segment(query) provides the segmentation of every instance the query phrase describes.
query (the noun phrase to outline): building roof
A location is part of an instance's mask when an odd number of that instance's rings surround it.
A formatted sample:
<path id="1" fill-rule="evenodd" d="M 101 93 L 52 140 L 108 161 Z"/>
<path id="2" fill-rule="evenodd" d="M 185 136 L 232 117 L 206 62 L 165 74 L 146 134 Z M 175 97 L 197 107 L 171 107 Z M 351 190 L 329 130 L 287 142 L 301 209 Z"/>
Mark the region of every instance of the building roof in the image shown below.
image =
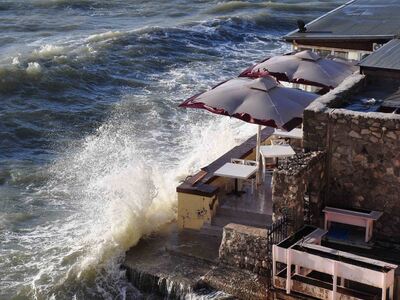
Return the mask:
<path id="1" fill-rule="evenodd" d="M 369 84 L 360 91 L 352 96 L 350 100 L 361 101 L 361 102 L 374 99 L 378 101 L 378 107 L 383 107 L 400 108 L 400 87 L 398 82 L 394 81 L 386 81 L 375 81 L 374 84 Z"/>
<path id="2" fill-rule="evenodd" d="M 380 69 L 396 70 L 400 70 L 400 39 L 394 39 L 389 42 L 359 62 L 361 63 L 357 64 L 361 67 L 375 68 Z"/>
<path id="3" fill-rule="evenodd" d="M 283 37 L 288 41 L 299 40 L 355 40 L 388 40 L 396 37 L 400 32 L 400 0 L 352 0 L 320 17 L 312 21 L 306 25 L 306 32 L 300 32 L 296 30 Z"/>

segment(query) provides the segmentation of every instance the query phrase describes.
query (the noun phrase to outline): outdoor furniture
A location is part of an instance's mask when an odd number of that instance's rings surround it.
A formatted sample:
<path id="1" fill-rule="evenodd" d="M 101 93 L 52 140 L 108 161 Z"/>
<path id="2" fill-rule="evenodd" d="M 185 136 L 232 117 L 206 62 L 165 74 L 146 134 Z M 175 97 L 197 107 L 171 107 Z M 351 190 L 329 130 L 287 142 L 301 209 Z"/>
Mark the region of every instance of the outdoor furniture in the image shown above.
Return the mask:
<path id="1" fill-rule="evenodd" d="M 271 145 L 288 145 L 288 142 L 284 139 L 271 139 Z"/>
<path id="2" fill-rule="evenodd" d="M 256 166 L 258 171 L 258 164 L 257 162 L 252 160 L 236 159 L 231 159 L 231 163 L 241 164 L 253 166 Z M 256 177 L 254 173 L 253 175 L 248 178 L 248 180 L 251 180 L 251 193 L 254 194 L 255 178 Z"/>
<path id="3" fill-rule="evenodd" d="M 309 234 L 301 240 L 301 244 L 304 243 L 310 244 L 314 244 L 321 245 L 322 236 L 323 237 L 326 235 L 327 231 L 320 228 L 318 228 L 313 231 L 313 232 Z"/>
<path id="4" fill-rule="evenodd" d="M 283 55 L 279 55 L 268 58 L 261 62 L 247 69 L 238 76 L 243 77 L 257 78 L 272 75 L 280 81 L 293 82 L 291 83 L 322 87 L 326 89 L 331 89 L 336 87 L 347 77 L 357 70 L 356 66 L 349 62 L 330 59 L 321 57 L 316 53 L 309 50 L 305 50 L 300 52 Z"/>
<path id="5" fill-rule="evenodd" d="M 387 262 L 360 256 L 358 255 L 314 244 L 306 243 L 301 245 L 296 242 L 290 246 L 287 239 L 280 243 L 273 245 L 272 254 L 273 259 L 272 263 L 274 287 L 281 289 L 286 289 L 286 293 L 299 292 L 315 299 L 316 292 L 320 295 L 330 295 L 329 299 L 376 299 L 378 298 L 345 297 L 349 295 L 354 295 L 355 289 L 350 289 L 345 285 L 345 281 L 351 281 L 381 289 L 381 300 L 394 299 L 395 270 L 399 267 L 398 266 Z M 293 265 L 299 270 L 315 271 L 320 273 L 329 274 L 330 281 L 320 279 L 316 280 L 306 274 L 293 272 Z M 277 263 L 286 264 L 286 268 L 277 273 Z M 358 292 L 364 292 L 358 288 Z"/>
<path id="6" fill-rule="evenodd" d="M 272 135 L 275 137 L 279 138 L 296 139 L 300 140 L 303 139 L 303 130 L 300 128 L 294 128 L 294 129 L 290 131 L 286 131 L 279 129 L 275 129 Z"/>
<path id="7" fill-rule="evenodd" d="M 265 176 L 266 167 L 266 163 L 265 162 L 266 158 L 272 158 L 276 159 L 276 164 L 278 163 L 277 159 L 282 158 L 286 158 L 295 155 L 295 151 L 293 149 L 290 145 L 267 145 L 265 146 L 261 146 L 260 149 L 260 153 L 262 158 L 263 168 L 263 175 Z"/>
<path id="8" fill-rule="evenodd" d="M 377 220 L 382 216 L 383 212 L 373 211 L 368 211 L 362 212 L 360 211 L 343 209 L 330 207 L 325 207 L 323 211 L 325 214 L 325 227 L 324 225 L 325 230 L 329 230 L 328 229 L 329 222 L 334 222 L 356 226 L 365 227 L 365 242 L 369 242 L 372 236 L 373 228 L 373 222 Z"/>
<path id="9" fill-rule="evenodd" d="M 221 168 L 220 168 L 214 172 L 214 175 L 224 177 L 231 178 L 235 179 L 235 188 L 232 194 L 239 196 L 244 193 L 246 192 L 243 191 L 239 191 L 238 188 L 238 179 L 246 180 L 248 179 L 257 172 L 258 168 L 257 166 L 253 165 L 240 164 L 236 163 L 230 163 L 232 162 L 224 164 Z"/>
<path id="10" fill-rule="evenodd" d="M 224 82 L 216 86 L 210 90 L 191 97 L 178 106 L 188 108 L 204 109 L 214 113 L 237 118 L 249 123 L 258 124 L 256 148 L 256 161 L 260 163 L 261 126 L 286 128 L 291 121 L 302 117 L 304 109 L 320 95 L 286 87 L 279 83 L 276 79 L 271 76 L 266 76 L 258 79 L 242 78 L 235 78 Z M 256 177 L 260 176 L 258 171 Z"/>

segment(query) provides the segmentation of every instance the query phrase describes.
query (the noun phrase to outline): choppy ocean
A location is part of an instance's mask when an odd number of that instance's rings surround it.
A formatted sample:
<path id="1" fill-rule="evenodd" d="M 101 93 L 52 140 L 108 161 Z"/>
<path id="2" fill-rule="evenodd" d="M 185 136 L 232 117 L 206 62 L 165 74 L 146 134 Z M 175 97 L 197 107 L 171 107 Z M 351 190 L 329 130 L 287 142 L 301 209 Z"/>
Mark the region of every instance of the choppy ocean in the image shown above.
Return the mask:
<path id="1" fill-rule="evenodd" d="M 228 2 L 197 0 L 146 1 L 134 0 L 0 0 L 0 299 L 109 299 L 140 298 L 141 294 L 130 287 L 119 267 L 126 250 L 137 243 L 138 239 L 174 218 L 176 214 L 175 187 L 185 176 L 214 159 L 255 132 L 255 127 L 238 121 L 200 111 L 178 109 L 177 105 L 188 97 L 219 82 L 235 76 L 246 67 L 268 55 L 287 51 L 291 48 L 281 40 L 280 36 L 294 29 L 298 18 L 308 21 L 343 3 L 345 1 L 232 1 Z"/>

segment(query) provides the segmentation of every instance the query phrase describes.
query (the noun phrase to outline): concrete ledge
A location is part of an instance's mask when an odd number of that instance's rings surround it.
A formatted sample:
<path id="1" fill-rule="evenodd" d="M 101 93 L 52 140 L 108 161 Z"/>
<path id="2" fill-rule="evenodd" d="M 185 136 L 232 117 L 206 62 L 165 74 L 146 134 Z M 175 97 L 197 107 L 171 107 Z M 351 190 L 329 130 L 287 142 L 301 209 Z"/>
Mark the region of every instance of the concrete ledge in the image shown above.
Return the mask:
<path id="1" fill-rule="evenodd" d="M 219 189 L 218 187 L 203 183 L 199 183 L 195 185 L 192 185 L 188 183 L 185 182 L 183 183 L 177 187 L 176 191 L 179 193 L 183 193 L 190 194 L 207 197 L 212 197 L 218 194 Z"/>
<path id="2" fill-rule="evenodd" d="M 296 154 L 294 157 L 289 158 L 285 161 L 280 163 L 274 173 L 287 175 L 294 176 L 298 175 L 302 172 L 312 168 L 316 164 L 322 160 L 326 159 L 326 153 L 323 151 L 312 151 L 314 152 L 300 153 Z"/>
<path id="3" fill-rule="evenodd" d="M 224 227 L 224 231 L 234 231 L 241 234 L 244 234 L 252 236 L 265 237 L 267 236 L 267 229 L 253 227 L 239 224 L 231 223 Z"/>
<path id="4" fill-rule="evenodd" d="M 345 103 L 344 99 L 350 95 L 357 91 L 363 86 L 365 79 L 365 75 L 357 74 L 348 77 L 337 87 L 326 94 L 318 98 L 312 103 L 307 107 L 305 111 L 322 112 L 326 112 L 331 108 L 335 108 L 339 107 Z"/>

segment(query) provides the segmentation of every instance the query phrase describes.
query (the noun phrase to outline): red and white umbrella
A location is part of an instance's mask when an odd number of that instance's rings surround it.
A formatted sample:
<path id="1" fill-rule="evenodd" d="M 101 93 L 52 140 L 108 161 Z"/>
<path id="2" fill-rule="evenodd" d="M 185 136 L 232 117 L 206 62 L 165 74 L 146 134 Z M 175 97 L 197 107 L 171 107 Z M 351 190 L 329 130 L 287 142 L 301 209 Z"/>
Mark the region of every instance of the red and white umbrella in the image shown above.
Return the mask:
<path id="1" fill-rule="evenodd" d="M 257 78 L 271 75 L 281 81 L 284 81 L 322 87 L 329 89 L 335 88 L 337 86 L 347 77 L 356 71 L 358 69 L 352 64 L 343 60 L 335 60 L 326 58 L 322 58 L 317 54 L 309 50 L 305 50 L 294 54 L 280 55 L 269 58 L 260 63 L 253 66 L 247 69 L 238 76 L 243 77 Z"/>
<path id="2" fill-rule="evenodd" d="M 265 77 L 256 79 L 244 78 L 238 78 L 232 79 L 220 84 L 208 91 L 196 95 L 183 102 L 179 107 L 205 109 L 213 113 L 234 117 L 250 123 L 258 124 L 257 147 L 256 153 L 257 161 L 259 161 L 259 153 L 261 125 L 272 127 L 278 127 L 285 128 L 285 125 L 294 118 L 301 118 L 304 110 L 308 105 L 318 97 L 318 95 L 298 89 L 288 88 L 281 85 L 270 75 Z"/>

